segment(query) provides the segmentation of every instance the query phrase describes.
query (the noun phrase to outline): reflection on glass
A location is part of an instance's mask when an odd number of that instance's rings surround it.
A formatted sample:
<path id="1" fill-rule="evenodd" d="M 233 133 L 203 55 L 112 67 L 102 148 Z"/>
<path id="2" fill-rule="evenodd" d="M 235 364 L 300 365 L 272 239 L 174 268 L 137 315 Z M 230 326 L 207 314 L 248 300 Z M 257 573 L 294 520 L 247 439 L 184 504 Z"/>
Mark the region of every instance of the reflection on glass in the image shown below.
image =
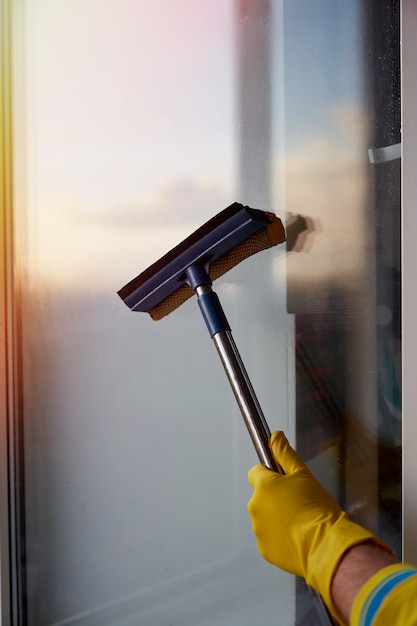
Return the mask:
<path id="1" fill-rule="evenodd" d="M 232 201 L 250 202 L 236 187 L 236 28 L 237 14 L 233 2 L 196 3 L 190 0 L 144 3 L 94 1 L 87 3 L 35 1 L 28 6 L 27 76 L 29 93 L 27 138 L 28 160 L 27 239 L 23 319 L 27 578 L 28 625 L 77 624 L 241 624 L 243 619 L 273 626 L 278 610 L 285 625 L 294 623 L 294 582 L 291 576 L 265 566 L 257 551 L 245 507 L 251 491 L 245 475 L 257 459 L 194 300 L 156 324 L 147 315 L 131 314 L 115 293 L 120 287 Z M 257 288 L 253 275 L 242 268 L 231 271 L 217 287 L 238 343 L 272 427 L 289 428 L 288 407 L 293 395 L 286 356 L 292 343 L 292 322 L 285 309 L 283 263 L 275 280 L 281 289 Z"/>
<path id="2" fill-rule="evenodd" d="M 276 2 L 157 0 L 151 3 L 34 0 L 27 8 L 27 125 L 26 148 L 27 204 L 19 219 L 24 224 L 23 385 L 28 624 L 225 624 L 314 624 L 320 615 L 291 576 L 267 566 L 258 555 L 245 507 L 250 494 L 245 473 L 257 460 L 193 300 L 156 325 L 148 317 L 130 313 L 115 295 L 120 287 L 223 208 L 236 201 L 287 216 L 287 253 L 270 251 L 228 273 L 217 288 L 270 427 L 284 429 L 328 489 L 357 517 L 398 548 L 400 544 L 400 454 L 399 161 L 371 164 L 367 150 L 399 142 L 398 57 L 397 4 L 389 2 L 389 15 L 371 3 L 367 15 L 360 1 Z"/>
<path id="3" fill-rule="evenodd" d="M 337 3 L 331 2 L 310 3 L 299 1 L 285 6 L 284 19 L 286 72 L 285 91 L 285 182 L 289 240 L 287 261 L 288 275 L 288 308 L 295 314 L 297 447 L 302 455 L 352 516 L 378 533 L 401 555 L 401 396 L 400 251 L 400 163 L 399 158 L 376 164 L 368 152 L 400 143 L 399 47 L 399 3 L 364 5 L 360 2 Z M 300 588 L 299 616 L 305 610 Z"/>

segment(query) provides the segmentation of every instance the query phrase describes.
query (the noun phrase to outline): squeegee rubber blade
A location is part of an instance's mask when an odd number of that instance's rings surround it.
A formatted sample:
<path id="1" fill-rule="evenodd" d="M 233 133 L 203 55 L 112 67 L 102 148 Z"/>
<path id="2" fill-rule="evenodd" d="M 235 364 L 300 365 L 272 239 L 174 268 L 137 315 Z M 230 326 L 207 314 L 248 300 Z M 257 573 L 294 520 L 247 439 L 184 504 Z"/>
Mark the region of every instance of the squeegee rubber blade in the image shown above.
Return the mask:
<path id="1" fill-rule="evenodd" d="M 227 254 L 234 248 L 253 235 L 265 228 L 268 223 L 268 218 L 264 212 L 244 206 L 238 203 L 234 203 L 225 209 L 198 229 L 169 252 L 122 288 L 118 293 L 131 310 L 148 312 L 182 286 L 187 290 L 186 277 L 186 268 L 195 263 L 209 265 Z"/>

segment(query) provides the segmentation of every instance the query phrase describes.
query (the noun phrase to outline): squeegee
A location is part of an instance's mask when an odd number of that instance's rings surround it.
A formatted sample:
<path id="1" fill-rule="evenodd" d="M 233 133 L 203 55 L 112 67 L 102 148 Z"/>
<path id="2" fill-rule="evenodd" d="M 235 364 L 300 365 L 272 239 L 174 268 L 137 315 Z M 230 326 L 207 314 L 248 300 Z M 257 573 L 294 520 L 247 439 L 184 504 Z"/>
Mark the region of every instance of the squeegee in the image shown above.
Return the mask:
<path id="1" fill-rule="evenodd" d="M 283 225 L 275 214 L 234 203 L 215 216 L 160 259 L 119 290 L 118 294 L 131 310 L 146 312 L 155 320 L 159 320 L 173 311 L 195 294 L 203 317 L 218 352 L 259 459 L 264 466 L 277 472 L 285 473 L 273 457 L 268 442 L 271 433 L 233 338 L 230 327 L 218 297 L 211 287 L 213 281 L 253 254 L 284 242 L 286 238 Z M 326 623 L 332 625 L 332 620 L 318 592 L 316 597 Z"/>
<path id="2" fill-rule="evenodd" d="M 212 282 L 224 274 L 249 256 L 285 241 L 285 231 L 279 218 L 274 214 L 234 203 L 215 216 L 160 259 L 119 290 L 118 294 L 131 310 L 149 313 L 153 320 L 159 320 L 177 308 L 190 297 L 196 294 L 199 307 L 223 365 L 259 459 L 262 464 L 271 469 L 283 473 L 273 458 L 268 442 L 271 433 L 233 338 L 230 327 L 218 297 L 212 288 Z"/>

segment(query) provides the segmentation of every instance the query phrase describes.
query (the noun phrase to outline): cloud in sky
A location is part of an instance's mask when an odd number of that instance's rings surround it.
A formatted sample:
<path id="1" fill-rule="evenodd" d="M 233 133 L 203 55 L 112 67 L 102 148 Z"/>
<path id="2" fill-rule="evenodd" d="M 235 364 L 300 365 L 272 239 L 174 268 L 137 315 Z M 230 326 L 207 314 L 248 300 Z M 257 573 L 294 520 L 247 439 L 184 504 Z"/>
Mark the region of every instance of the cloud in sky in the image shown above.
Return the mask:
<path id="1" fill-rule="evenodd" d="M 27 153 L 28 191 L 28 269 L 35 285 L 38 278 L 79 288 L 91 283 L 105 287 L 135 269 L 152 262 L 204 221 L 236 199 L 233 194 L 234 124 L 233 114 L 234 80 L 233 2 L 220 0 L 207 4 L 188 0 L 172 3 L 161 0 L 150 2 L 78 0 L 62 5 L 54 0 L 44 0 L 28 7 L 28 22 L 31 26 L 27 47 L 27 92 L 30 96 L 24 149 Z"/>
<path id="2" fill-rule="evenodd" d="M 33 38 L 29 41 L 27 64 L 31 102 L 27 124 L 29 188 L 28 267 L 34 277 L 82 288 L 92 283 L 104 288 L 149 265 L 213 215 L 235 200 L 246 201 L 234 195 L 237 157 L 235 105 L 235 58 L 232 3 L 217 1 L 209 5 L 183 0 L 180 12 L 164 0 L 141 4 L 125 0 L 120 3 L 75 0 L 66 14 L 54 0 L 45 0 L 33 17 Z M 363 138 L 363 122 L 358 108 L 343 102 L 322 114 L 333 130 L 313 127 L 311 137 L 300 136 L 285 156 L 285 194 L 277 210 L 303 214 L 321 222 L 322 230 L 314 241 L 307 264 L 309 271 L 323 276 L 327 271 L 346 273 L 357 267 L 364 241 L 362 215 L 366 198 L 366 177 L 361 156 L 356 152 Z"/>
<path id="3" fill-rule="evenodd" d="M 314 226 L 310 236 L 310 244 L 304 250 L 290 255 L 287 262 L 290 276 L 301 284 L 330 281 L 342 283 L 358 281 L 366 270 L 366 265 L 369 259 L 368 252 L 373 243 L 372 227 L 370 223 L 372 203 L 371 178 L 372 174 L 367 155 L 365 123 L 357 108 L 344 107 L 329 112 L 329 119 L 337 120 L 338 132 L 334 135 L 310 137 L 285 159 L 286 193 L 286 211 L 309 219 Z"/>
<path id="4" fill-rule="evenodd" d="M 32 269 L 48 281 L 72 284 L 82 289 L 84 284 L 93 284 L 103 288 L 131 278 L 157 259 L 215 214 L 239 198 L 232 197 L 229 186 L 220 180 L 210 182 L 189 179 L 172 181 L 155 188 L 152 194 L 147 194 L 128 205 L 114 203 L 112 210 L 90 210 L 88 202 L 68 198 L 45 206 L 37 217 L 38 249 Z M 305 141 L 298 152 L 285 156 L 285 211 L 302 215 L 311 219 L 317 226 L 312 238 L 312 245 L 297 254 L 288 255 L 288 269 L 303 280 L 326 280 L 329 276 L 339 280 L 351 279 L 362 272 L 368 244 L 367 215 L 369 165 L 358 150 L 348 149 L 345 143 L 318 136 Z"/>
<path id="5" fill-rule="evenodd" d="M 87 221 L 92 220 L 103 227 L 108 226 L 116 230 L 131 229 L 150 229 L 172 227 L 181 227 L 193 229 L 199 224 L 232 203 L 234 199 L 218 182 L 201 182 L 191 179 L 168 182 L 155 189 L 153 193 L 138 199 L 137 203 L 116 207 L 111 210 L 93 214 L 87 209 L 82 216 L 80 213 L 71 215 L 72 220 L 80 219 Z"/>
<path id="6" fill-rule="evenodd" d="M 54 283 L 76 287 L 82 290 L 93 284 L 98 288 L 110 286 L 115 282 L 130 279 L 191 233 L 199 226 L 235 200 L 220 184 L 200 183 L 195 180 L 173 182 L 156 189 L 152 195 L 139 199 L 137 204 L 129 206 L 114 206 L 113 210 L 100 211 L 90 210 L 88 204 L 67 197 L 43 207 L 42 211 L 36 216 L 36 227 L 31 237 L 32 242 L 30 270 L 35 282 L 39 279 Z"/>

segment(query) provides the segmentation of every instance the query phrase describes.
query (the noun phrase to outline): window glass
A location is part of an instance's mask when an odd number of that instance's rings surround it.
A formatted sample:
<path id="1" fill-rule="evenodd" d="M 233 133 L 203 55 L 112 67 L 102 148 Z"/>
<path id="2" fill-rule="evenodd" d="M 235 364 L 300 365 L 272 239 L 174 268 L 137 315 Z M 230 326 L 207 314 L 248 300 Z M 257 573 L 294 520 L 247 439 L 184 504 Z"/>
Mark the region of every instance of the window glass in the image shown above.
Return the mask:
<path id="1" fill-rule="evenodd" d="M 37 0 L 27 4 L 26 108 L 27 208 L 21 219 L 25 223 L 23 327 L 23 391 L 28 624 L 209 624 L 276 623 L 277 611 L 288 625 L 294 622 L 294 579 L 267 566 L 259 556 L 245 506 L 251 494 L 246 475 L 257 459 L 194 299 L 157 324 L 144 314 L 130 312 L 117 295 L 117 290 L 216 213 L 235 201 L 266 203 L 256 189 L 248 200 L 238 186 L 237 11 L 231 2 L 198 3 L 186 0 L 143 2 L 62 1 Z M 284 249 L 264 254 L 263 267 L 282 262 L 271 283 L 258 286 L 255 279 L 263 270 L 234 269 L 219 283 L 218 291 L 259 396 L 272 428 L 288 428 L 292 392 L 292 317 L 285 311 Z"/>
<path id="2" fill-rule="evenodd" d="M 400 551 L 401 358 L 400 297 L 399 23 L 397 3 L 322 0 L 282 2 L 212 1 L 32 0 L 21 16 L 25 55 L 17 81 L 16 140 L 18 263 L 22 288 L 22 374 L 24 502 L 22 545 L 26 554 L 24 598 L 28 624 L 165 624 L 317 624 L 323 619 L 312 595 L 289 575 L 267 565 L 258 554 L 246 508 L 251 491 L 245 475 L 257 459 L 194 298 L 156 324 L 146 314 L 130 312 L 117 295 L 120 288 L 219 211 L 235 201 L 279 214 L 287 228 L 287 245 L 259 254 L 232 270 L 215 284 L 271 430 L 283 429 L 322 482 L 359 522 L 366 524 Z"/>
<path id="3" fill-rule="evenodd" d="M 401 558 L 401 244 L 399 38 L 399 3 L 325 2 L 310 3 L 300 0 L 284 5 L 285 196 L 288 219 L 287 269 L 288 310 L 295 314 L 296 370 L 296 438 L 298 451 L 356 521 L 366 525 L 392 545 Z M 299 601 L 299 615 L 302 615 L 303 600 Z"/>

